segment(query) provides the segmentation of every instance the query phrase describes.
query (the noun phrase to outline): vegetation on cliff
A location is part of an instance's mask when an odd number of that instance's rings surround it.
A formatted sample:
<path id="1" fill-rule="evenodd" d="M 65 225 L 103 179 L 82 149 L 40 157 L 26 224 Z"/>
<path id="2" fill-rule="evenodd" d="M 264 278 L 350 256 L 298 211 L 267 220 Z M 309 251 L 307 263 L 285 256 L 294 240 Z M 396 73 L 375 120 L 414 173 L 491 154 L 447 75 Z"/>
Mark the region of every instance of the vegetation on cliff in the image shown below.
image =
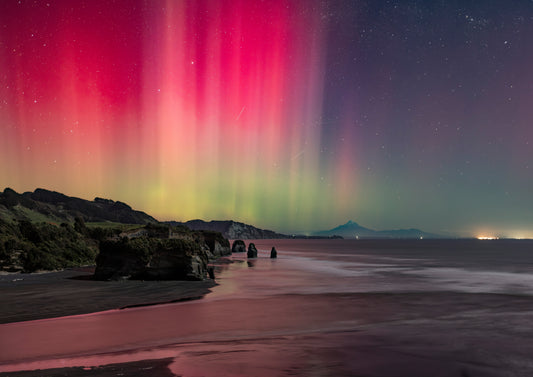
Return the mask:
<path id="1" fill-rule="evenodd" d="M 42 222 L 34 223 L 26 220 L 10 221 L 0 220 L 0 270 L 12 272 L 33 272 L 41 270 L 53 270 L 88 265 L 97 265 L 96 277 L 103 280 L 120 278 L 147 279 L 202 280 L 208 273 L 208 259 L 230 254 L 229 241 L 216 232 L 202 232 L 192 231 L 184 226 L 171 227 L 165 224 L 148 224 L 144 226 L 112 223 L 85 224 L 82 218 L 76 218 L 73 223 L 63 223 L 59 225 Z"/>
<path id="2" fill-rule="evenodd" d="M 92 201 L 69 196 L 56 192 L 43 189 L 37 189 L 33 192 L 27 192 L 20 194 L 7 187 L 0 195 L 0 218 L 5 221 L 26 220 L 33 222 L 70 223 L 74 222 L 75 218 L 80 218 L 87 222 L 109 222 L 133 224 L 140 224 L 157 223 L 156 219 L 143 212 L 134 210 L 128 205 L 119 201 L 97 198 Z"/>
<path id="3" fill-rule="evenodd" d="M 70 267 L 94 264 L 94 260 L 98 252 L 97 240 L 91 237 L 91 231 L 86 228 L 81 229 L 77 224 L 62 223 L 58 225 L 47 223 L 34 223 L 24 220 L 9 222 L 0 220 L 0 269 L 8 271 L 34 272 L 38 270 L 55 270 Z M 99 232 L 108 235 L 110 231 Z"/>
<path id="4" fill-rule="evenodd" d="M 97 264 L 97 276 L 102 279 L 118 278 L 167 279 L 202 279 L 208 274 L 208 259 L 231 254 L 229 242 L 220 233 L 212 231 L 192 231 L 186 226 L 159 223 L 147 214 L 134 210 L 127 204 L 97 197 L 93 202 L 42 189 L 20 194 L 8 188 L 0 193 L 0 271 L 19 272 L 33 272 L 41 270 L 58 270 L 63 268 Z"/>

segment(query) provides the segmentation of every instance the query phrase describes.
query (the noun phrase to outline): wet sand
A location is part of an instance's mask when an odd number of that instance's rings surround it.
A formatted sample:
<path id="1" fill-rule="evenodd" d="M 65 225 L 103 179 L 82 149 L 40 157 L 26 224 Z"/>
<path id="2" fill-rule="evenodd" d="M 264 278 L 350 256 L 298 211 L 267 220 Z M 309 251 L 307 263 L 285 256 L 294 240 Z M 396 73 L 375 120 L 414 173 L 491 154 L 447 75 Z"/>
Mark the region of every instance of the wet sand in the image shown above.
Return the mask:
<path id="1" fill-rule="evenodd" d="M 35 274 L 10 274 L 0 275 L 0 295 L 2 303 L 0 307 L 0 324 L 91 313 L 134 306 L 173 302 L 203 298 L 215 284 L 214 280 L 196 281 L 96 281 L 90 280 L 93 268 L 79 268 L 61 271 Z"/>
<path id="2" fill-rule="evenodd" d="M 175 375 L 171 373 L 168 366 L 172 363 L 172 358 L 157 360 L 145 360 L 137 362 L 112 364 L 108 365 L 93 367 L 75 367 L 50 369 L 45 371 L 29 371 L 15 372 L 3 374 L 6 377 L 38 377 L 44 375 L 58 377 L 115 377 L 119 376 L 124 377 L 152 376 L 156 377 L 172 377 Z"/>
<path id="3" fill-rule="evenodd" d="M 393 294 L 286 295 L 253 299 L 198 301 L 108 312 L 92 315 L 4 325 L 1 334 L 5 342 L 0 345 L 4 352 L 0 358 L 0 377 L 69 376 L 261 376 L 385 376 L 420 377 L 435 376 L 478 377 L 527 376 L 531 372 L 530 357 L 533 351 L 531 324 L 533 304 L 529 298 L 494 295 L 434 292 Z M 2 359 L 9 360 L 7 364 L 2 364 Z"/>

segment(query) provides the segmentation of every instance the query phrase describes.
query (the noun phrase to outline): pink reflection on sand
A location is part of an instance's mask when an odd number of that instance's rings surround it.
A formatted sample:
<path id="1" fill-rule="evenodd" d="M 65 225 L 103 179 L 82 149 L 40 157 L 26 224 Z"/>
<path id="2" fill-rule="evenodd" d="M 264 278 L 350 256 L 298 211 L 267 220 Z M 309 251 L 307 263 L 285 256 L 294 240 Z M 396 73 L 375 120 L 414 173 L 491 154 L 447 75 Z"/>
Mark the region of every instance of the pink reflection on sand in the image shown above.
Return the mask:
<path id="1" fill-rule="evenodd" d="M 42 370 L 59 368 L 82 367 L 89 368 L 112 364 L 134 362 L 136 361 L 172 358 L 176 357 L 179 353 L 176 349 L 156 349 L 143 350 L 134 352 L 121 353 L 103 354 L 67 358 L 63 358 L 44 360 L 38 360 L 27 362 L 13 363 L 0 365 L 0 372 L 12 372 L 24 370 Z"/>
<path id="2" fill-rule="evenodd" d="M 70 360 L 63 365 L 91 366 L 104 364 L 101 356 L 95 357 L 84 355 L 108 355 L 113 364 L 117 362 L 117 352 L 123 360 L 131 361 L 131 356 L 123 356 L 126 351 L 135 352 L 146 349 L 191 343 L 221 341 L 229 341 L 287 335 L 329 329 L 351 328 L 355 324 L 354 318 L 361 317 L 356 306 L 348 306 L 341 311 L 329 309 L 339 305 L 339 299 L 323 297 L 319 300 L 307 300 L 297 296 L 286 295 L 277 297 L 254 299 L 233 299 L 207 302 L 202 301 L 111 311 L 95 314 L 7 324 L 0 326 L 0 371 L 28 369 L 37 366 L 55 367 L 59 360 Z M 167 352 L 160 355 L 153 353 L 153 357 L 168 357 Z M 41 360 L 50 360 L 37 364 Z"/>

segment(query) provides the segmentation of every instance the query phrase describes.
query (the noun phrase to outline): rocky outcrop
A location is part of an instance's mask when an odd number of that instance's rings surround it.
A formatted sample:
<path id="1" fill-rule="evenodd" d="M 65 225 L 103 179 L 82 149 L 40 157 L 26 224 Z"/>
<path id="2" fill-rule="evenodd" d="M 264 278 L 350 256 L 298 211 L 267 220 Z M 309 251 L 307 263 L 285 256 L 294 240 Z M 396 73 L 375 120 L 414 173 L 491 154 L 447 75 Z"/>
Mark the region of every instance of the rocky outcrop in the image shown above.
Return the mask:
<path id="1" fill-rule="evenodd" d="M 96 259 L 97 264 L 94 276 L 95 280 L 115 280 L 126 279 L 149 280 L 204 280 L 208 275 L 208 258 L 207 254 L 198 243 L 183 239 L 165 239 L 142 237 L 131 239 L 125 238 L 115 241 L 109 240 L 100 242 L 100 252 Z"/>
<path id="2" fill-rule="evenodd" d="M 221 233 L 212 231 L 202 231 L 199 233 L 203 236 L 205 243 L 209 249 L 210 252 L 214 258 L 218 258 L 218 257 L 231 255 L 231 252 L 229 240 L 223 237 Z"/>
<path id="3" fill-rule="evenodd" d="M 217 220 L 208 222 L 201 220 L 192 220 L 184 223 L 171 221 L 166 223 L 170 225 L 184 225 L 193 230 L 207 230 L 220 232 L 225 237 L 229 239 L 278 239 L 291 238 L 290 236 L 278 233 L 268 230 L 260 229 L 250 225 L 229 220 L 221 221 Z"/>
<path id="4" fill-rule="evenodd" d="M 270 258 L 273 259 L 277 258 L 277 251 L 275 247 L 272 247 L 271 251 Z"/>
<path id="5" fill-rule="evenodd" d="M 258 253 L 254 243 L 250 243 L 248 247 L 247 257 L 250 258 L 257 258 L 257 253 Z"/>
<path id="6" fill-rule="evenodd" d="M 232 253 L 242 253 L 246 252 L 246 246 L 244 241 L 239 239 L 237 240 L 235 240 L 232 245 Z"/>

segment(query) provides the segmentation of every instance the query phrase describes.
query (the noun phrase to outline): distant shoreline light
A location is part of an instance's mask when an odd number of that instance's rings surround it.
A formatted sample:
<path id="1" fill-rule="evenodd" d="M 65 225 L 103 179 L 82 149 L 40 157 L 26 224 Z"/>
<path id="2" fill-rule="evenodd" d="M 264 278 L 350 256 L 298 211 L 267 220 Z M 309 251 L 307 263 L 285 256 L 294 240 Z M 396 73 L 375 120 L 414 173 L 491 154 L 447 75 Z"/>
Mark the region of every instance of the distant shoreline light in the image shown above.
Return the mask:
<path id="1" fill-rule="evenodd" d="M 480 240 L 495 240 L 499 239 L 499 237 L 485 236 L 478 236 L 477 239 Z"/>

